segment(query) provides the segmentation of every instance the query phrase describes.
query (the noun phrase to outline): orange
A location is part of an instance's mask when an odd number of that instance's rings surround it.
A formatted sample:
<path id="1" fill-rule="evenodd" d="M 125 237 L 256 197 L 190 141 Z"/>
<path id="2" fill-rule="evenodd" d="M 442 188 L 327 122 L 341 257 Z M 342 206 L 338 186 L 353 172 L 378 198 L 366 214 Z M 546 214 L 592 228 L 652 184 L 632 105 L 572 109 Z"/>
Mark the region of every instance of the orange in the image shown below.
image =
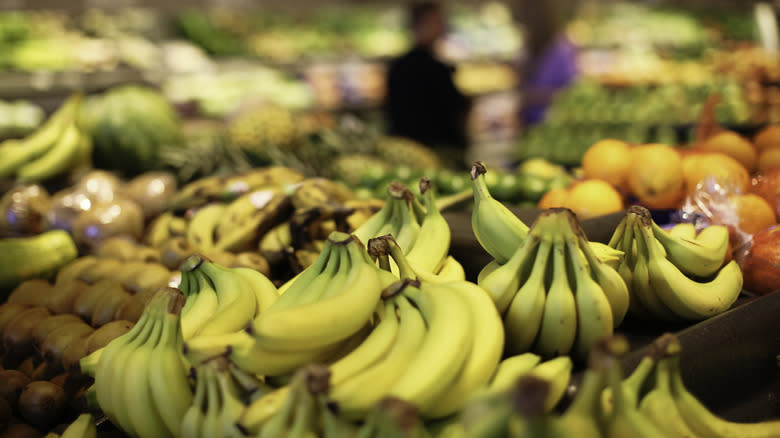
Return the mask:
<path id="1" fill-rule="evenodd" d="M 566 205 L 567 199 L 570 191 L 566 188 L 554 188 L 545 193 L 539 201 L 537 205 L 537 209 L 547 209 L 557 207 L 562 207 Z"/>
<path id="2" fill-rule="evenodd" d="M 735 195 L 731 198 L 738 217 L 738 226 L 740 230 L 751 235 L 763 230 L 777 223 L 775 211 L 765 199 L 755 194 L 749 193 L 747 194 Z"/>
<path id="3" fill-rule="evenodd" d="M 575 183 L 570 187 L 566 201 L 565 206 L 575 212 L 580 220 L 616 212 L 623 210 L 623 200 L 621 196 L 613 186 L 606 182 L 598 179 L 587 179 Z"/>
<path id="4" fill-rule="evenodd" d="M 760 152 L 767 149 L 780 148 L 780 125 L 771 125 L 762 129 L 754 138 L 754 145 Z"/>
<path id="5" fill-rule="evenodd" d="M 749 141 L 732 131 L 723 131 L 707 139 L 698 149 L 708 152 L 720 152 L 732 157 L 738 161 L 749 171 L 754 170 L 757 163 L 757 151 Z"/>
<path id="6" fill-rule="evenodd" d="M 628 179 L 628 187 L 640 203 L 650 208 L 664 209 L 677 207 L 684 196 L 684 183 L 681 156 L 675 148 L 662 144 L 646 144 L 633 147 L 631 151 L 632 159 Z"/>
<path id="7" fill-rule="evenodd" d="M 712 177 L 727 188 L 730 192 L 745 192 L 749 188 L 751 179 L 748 171 L 742 164 L 730 156 L 721 153 L 701 152 L 696 153 L 691 153 L 685 156 L 682 161 L 683 173 L 685 182 L 686 192 L 691 194 L 696 188 L 698 183 L 703 181 L 708 177 Z"/>
<path id="8" fill-rule="evenodd" d="M 780 148 L 768 148 L 770 149 L 765 149 L 760 152 L 758 160 L 758 170 L 766 170 L 777 167 L 780 167 Z"/>
<path id="9" fill-rule="evenodd" d="M 590 146 L 583 156 L 582 163 L 583 172 L 586 178 L 595 178 L 603 180 L 617 187 L 624 187 L 628 174 L 631 163 L 631 154 L 629 145 L 623 141 L 611 139 L 604 139 Z"/>

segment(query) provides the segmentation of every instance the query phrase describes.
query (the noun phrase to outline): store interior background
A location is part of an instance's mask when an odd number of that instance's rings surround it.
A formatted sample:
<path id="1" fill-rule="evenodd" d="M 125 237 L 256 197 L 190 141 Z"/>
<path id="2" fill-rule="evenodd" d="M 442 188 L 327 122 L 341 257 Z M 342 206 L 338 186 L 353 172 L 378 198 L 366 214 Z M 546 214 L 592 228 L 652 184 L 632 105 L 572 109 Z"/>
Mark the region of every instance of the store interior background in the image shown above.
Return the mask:
<path id="1" fill-rule="evenodd" d="M 586 147 L 601 138 L 615 137 L 634 142 L 683 143 L 707 96 L 717 89 L 723 101 L 718 113 L 722 123 L 740 129 L 780 121 L 780 80 L 777 75 L 777 3 L 734 0 L 638 1 L 449 1 L 443 2 L 449 15 L 450 29 L 440 48 L 443 58 L 457 66 L 455 82 L 462 91 L 475 99 L 468 126 L 471 143 L 468 160 L 480 159 L 494 166 L 507 167 L 528 156 L 540 156 L 568 166 L 576 165 Z M 123 83 L 146 82 L 159 86 L 189 119 L 227 120 L 249 107 L 269 103 L 334 118 L 353 117 L 380 131 L 387 62 L 407 49 L 410 40 L 404 24 L 404 3 L 376 1 L 323 2 L 308 0 L 280 2 L 241 0 L 156 2 L 144 1 L 2 0 L 0 8 L 0 80 L 0 100 L 29 99 L 51 111 L 75 88 L 98 91 Z M 523 97 L 519 73 L 529 33 L 546 31 L 540 23 L 520 22 L 524 7 L 566 18 L 565 30 L 578 48 L 581 74 L 576 84 L 560 92 L 542 124 L 523 127 L 516 114 Z M 761 20 L 767 9 L 774 20 Z"/>

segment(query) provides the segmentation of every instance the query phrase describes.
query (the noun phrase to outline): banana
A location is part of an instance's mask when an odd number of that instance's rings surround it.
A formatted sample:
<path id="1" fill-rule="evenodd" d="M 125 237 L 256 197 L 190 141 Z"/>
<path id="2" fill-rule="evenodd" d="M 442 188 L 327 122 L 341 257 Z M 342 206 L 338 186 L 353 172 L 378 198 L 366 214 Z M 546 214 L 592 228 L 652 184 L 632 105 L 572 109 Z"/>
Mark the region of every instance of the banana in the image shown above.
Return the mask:
<path id="1" fill-rule="evenodd" d="M 181 349 L 183 341 L 180 319 L 184 298 L 180 293 L 171 297 L 164 316 L 162 332 L 159 342 L 149 354 L 147 364 L 149 370 L 148 382 L 151 399 L 168 431 L 175 437 L 184 436 L 181 432 L 181 420 L 193 401 L 193 393 L 188 380 L 188 369 L 181 354 Z"/>
<path id="2" fill-rule="evenodd" d="M 226 178 L 223 183 L 223 192 L 219 195 L 222 201 L 228 202 L 245 193 L 261 188 L 275 186 L 281 186 L 298 184 L 304 180 L 304 175 L 287 167 L 281 166 L 270 166 L 266 167 L 253 169 Z"/>
<path id="3" fill-rule="evenodd" d="M 218 298 L 213 285 L 204 274 L 196 270 L 189 272 L 182 272 L 182 278 L 187 280 L 189 292 L 187 292 L 187 302 L 182 312 L 180 323 L 182 332 L 182 336 L 184 340 L 192 339 L 211 318 L 216 314 L 218 306 Z"/>
<path id="4" fill-rule="evenodd" d="M 471 177 L 474 196 L 474 203 L 471 220 L 474 233 L 479 243 L 498 263 L 503 264 L 507 262 L 520 246 L 529 232 L 529 227 L 505 206 L 491 196 L 483 175 L 488 171 L 482 162 L 476 161 L 471 169 Z"/>
<path id="5" fill-rule="evenodd" d="M 478 274 L 477 280 L 477 284 L 480 284 L 483 280 L 485 278 L 497 269 L 503 265 L 494 260 L 493 260 L 483 267 Z"/>
<path id="6" fill-rule="evenodd" d="M 227 360 L 221 358 L 214 364 L 217 367 L 216 378 L 220 395 L 221 404 L 221 408 L 219 413 L 222 432 L 221 436 L 226 437 L 238 437 L 243 435 L 236 424 L 244 409 L 244 403 L 241 401 L 239 391 L 232 378 Z"/>
<path id="7" fill-rule="evenodd" d="M 307 288 L 306 294 L 302 296 L 296 301 L 295 305 L 299 306 L 315 302 L 323 298 L 325 293 L 329 291 L 336 293 L 340 292 L 330 285 L 336 280 L 340 280 L 344 279 L 344 272 L 348 272 L 348 269 L 344 269 L 343 272 L 339 269 L 341 265 L 347 267 L 349 262 L 346 262 L 345 252 L 341 245 L 331 245 L 330 252 L 327 256 L 329 260 L 322 272 L 311 282 Z M 344 263 L 342 263 L 342 258 L 344 258 Z"/>
<path id="8" fill-rule="evenodd" d="M 381 319 L 363 343 L 348 354 L 329 366 L 331 374 L 331 384 L 336 387 L 343 381 L 373 365 L 384 358 L 396 341 L 399 331 L 399 323 L 395 305 L 393 300 L 385 300 L 382 305 Z"/>
<path id="9" fill-rule="evenodd" d="M 340 292 L 318 301 L 285 309 L 275 310 L 273 305 L 252 323 L 252 332 L 260 344 L 270 349 L 298 351 L 326 346 L 347 338 L 362 328 L 369 320 L 380 298 L 381 286 L 378 268 L 365 260 L 365 249 L 353 237 L 340 232 L 332 232 L 328 240 L 335 245 L 345 245 L 350 257 L 352 265 L 344 286 Z"/>
<path id="10" fill-rule="evenodd" d="M 286 250 L 293 245 L 290 223 L 288 220 L 273 227 L 261 237 L 258 246 L 259 252 L 267 259 L 269 263 L 273 265 L 284 260 L 284 255 Z"/>
<path id="11" fill-rule="evenodd" d="M 97 428 L 92 415 L 88 413 L 82 413 L 61 433 L 60 438 L 97 438 Z"/>
<path id="12" fill-rule="evenodd" d="M 702 230 L 695 239 L 678 238 L 660 228 L 655 222 L 651 220 L 652 233 L 665 249 L 667 258 L 686 275 L 697 277 L 708 277 L 714 274 L 724 263 L 729 246 L 729 230 L 723 225 L 711 225 Z"/>
<path id="13" fill-rule="evenodd" d="M 599 283 L 592 278 L 587 262 L 580 252 L 576 236 L 570 232 L 565 237 L 566 244 L 575 275 L 575 286 L 574 295 L 577 311 L 577 334 L 575 340 L 574 353 L 581 359 L 586 359 L 592 346 L 598 339 L 610 336 L 613 332 L 614 325 L 611 305 Z"/>
<path id="14" fill-rule="evenodd" d="M 457 282 L 466 281 L 466 276 L 464 267 L 453 257 L 448 255 L 445 259 L 440 270 L 436 273 L 436 277 L 445 282 Z"/>
<path id="15" fill-rule="evenodd" d="M 168 210 L 176 213 L 187 210 L 187 209 L 204 205 L 210 201 L 219 200 L 224 188 L 226 177 L 219 175 L 215 175 L 209 177 L 201 178 L 185 185 L 177 191 L 168 202 Z"/>
<path id="16" fill-rule="evenodd" d="M 576 303 L 569 282 L 566 265 L 566 248 L 563 238 L 555 234 L 552 252 L 553 265 L 552 280 L 545 301 L 540 331 L 533 350 L 544 357 L 553 357 L 568 354 L 574 345 L 577 331 L 577 316 Z"/>
<path id="17" fill-rule="evenodd" d="M 482 278 L 478 280 L 478 285 L 490 293 L 500 314 L 504 315 L 507 311 L 520 286 L 532 280 L 529 277 L 536 267 L 534 260 L 538 260 L 538 250 L 540 239 L 535 233 L 531 233 L 521 244 L 505 264 L 498 265 L 489 273 L 481 273 Z M 538 281 L 540 276 L 532 278 Z M 543 279 L 543 271 L 541 274 Z"/>
<path id="18" fill-rule="evenodd" d="M 656 427 L 654 423 L 638 411 L 636 406 L 631 405 L 626 399 L 622 382 L 622 358 L 628 350 L 628 342 L 625 337 L 617 335 L 606 339 L 604 349 L 605 353 L 604 364 L 606 368 L 606 378 L 614 400 L 612 412 L 605 419 L 605 433 L 607 438 L 622 438 L 626 437 L 647 438 L 661 438 L 667 436 Z"/>
<path id="19" fill-rule="evenodd" d="M 129 433 L 140 438 L 169 437 L 174 436 L 168 429 L 153 401 L 149 379 L 152 371 L 149 367 L 149 358 L 159 342 L 165 322 L 165 309 L 153 305 L 154 328 L 148 339 L 127 354 L 124 358 L 124 371 L 120 377 L 122 381 L 116 388 L 118 398 L 130 422 Z M 155 297 L 155 299 L 164 299 Z"/>
<path id="20" fill-rule="evenodd" d="M 204 409 L 206 402 L 206 378 L 196 378 L 195 389 L 193 400 L 181 418 L 181 422 L 179 426 L 180 434 L 180 438 L 188 437 L 197 438 L 201 437 L 202 425 L 204 418 Z"/>
<path id="21" fill-rule="evenodd" d="M 369 239 L 385 234 L 380 232 L 391 220 L 395 204 L 389 200 L 384 203 L 381 209 L 374 214 L 355 230 L 352 233 L 358 240 L 364 243 L 367 243 Z"/>
<path id="22" fill-rule="evenodd" d="M 591 242 L 583 237 L 591 251 L 601 262 L 614 269 L 616 269 L 620 262 L 624 258 L 624 253 L 621 251 L 599 242 Z"/>
<path id="23" fill-rule="evenodd" d="M 411 199 L 415 196 L 405 187 L 402 193 L 402 199 L 397 200 L 398 204 L 396 211 L 396 215 L 393 219 L 393 229 L 391 233 L 395 238 L 404 253 L 408 253 L 413 247 L 420 232 L 421 227 L 410 208 Z"/>
<path id="24" fill-rule="evenodd" d="M 260 272 L 250 268 L 242 267 L 236 267 L 231 269 L 237 274 L 244 278 L 250 285 L 255 295 L 257 305 L 256 316 L 268 309 L 275 302 L 278 297 L 277 289 L 271 280 L 265 275 Z"/>
<path id="25" fill-rule="evenodd" d="M 544 236 L 538 244 L 533 265 L 530 276 L 515 293 L 503 318 L 506 334 L 507 351 L 514 354 L 522 353 L 530 350 L 541 331 L 545 312 L 547 298 L 545 282 L 552 273 L 548 273 L 552 258 L 553 242 Z M 522 245 L 530 247 L 540 239 L 532 232 L 531 237 Z"/>
<path id="26" fill-rule="evenodd" d="M 463 407 L 475 393 L 489 381 L 496 369 L 503 353 L 505 340 L 502 321 L 492 301 L 486 291 L 472 283 L 463 281 L 450 283 L 448 287 L 452 292 L 461 296 L 471 311 L 471 322 L 473 329 L 473 340 L 470 351 L 462 368 L 456 377 L 454 383 L 450 384 L 433 404 L 428 409 L 421 411 L 427 418 L 439 418 L 455 413 Z"/>
<path id="27" fill-rule="evenodd" d="M 429 179 L 425 178 L 420 180 L 419 187 L 425 207 L 425 215 L 422 219 L 416 241 L 406 255 L 411 264 L 429 272 L 436 272 L 442 265 L 447 263 L 449 249 L 451 241 L 451 231 L 449 225 L 436 206 L 433 187 Z"/>
<path id="28" fill-rule="evenodd" d="M 492 394 L 509 391 L 511 387 L 515 384 L 518 378 L 529 373 L 535 366 L 541 362 L 541 357 L 531 352 L 508 357 L 502 360 L 499 364 L 487 387 L 488 392 Z"/>
<path id="29" fill-rule="evenodd" d="M 195 248 L 202 252 L 208 252 L 215 249 L 215 237 L 217 225 L 227 209 L 227 205 L 220 203 L 212 203 L 199 208 L 193 215 L 188 224 L 186 235 L 187 241 Z"/>
<path id="30" fill-rule="evenodd" d="M 337 402 L 342 413 L 348 417 L 359 417 L 365 415 L 376 402 L 388 394 L 395 382 L 408 370 L 408 366 L 422 348 L 427 334 L 425 321 L 419 310 L 412 305 L 404 295 L 400 294 L 388 299 L 389 305 L 397 309 L 399 322 L 396 336 L 392 345 L 383 357 L 355 374 L 346 377 L 339 383 L 334 383 L 330 394 L 331 398 Z"/>
<path id="31" fill-rule="evenodd" d="M 291 389 L 290 384 L 279 388 L 269 394 L 265 395 L 251 403 L 243 412 L 237 423 L 242 430 L 249 432 L 249 434 L 256 434 L 267 421 L 276 414 L 292 405 L 290 398 Z"/>
<path id="32" fill-rule="evenodd" d="M 130 331 L 112 341 L 108 345 L 82 360 L 81 367 L 85 374 L 89 375 L 89 365 L 92 360 L 97 358 L 94 375 L 95 381 L 96 397 L 101 410 L 115 425 L 120 426 L 116 411 L 121 410 L 121 406 L 116 406 L 113 402 L 117 400 L 113 392 L 118 388 L 112 387 L 114 375 L 122 372 L 124 362 L 117 360 L 128 350 L 143 342 L 148 338 L 151 327 L 149 312 L 145 311 Z"/>
<path id="33" fill-rule="evenodd" d="M 208 437 L 220 437 L 222 431 L 220 417 L 221 400 L 220 399 L 219 388 L 216 379 L 216 371 L 212 365 L 208 363 L 202 366 L 198 377 L 206 380 L 206 405 L 204 417 L 201 426 L 201 436 L 205 438 Z"/>
<path id="34" fill-rule="evenodd" d="M 244 195 L 229 204 L 216 228 L 215 250 L 238 252 L 247 251 L 256 246 L 260 236 L 267 232 L 290 208 L 290 199 L 280 188 L 253 191 Z"/>
<path id="35" fill-rule="evenodd" d="M 696 320 L 702 320 L 721 313 L 729 309 L 736 300 L 742 289 L 743 279 L 741 270 L 737 262 L 732 260 L 719 270 L 715 278 L 707 282 L 700 282 L 687 277 L 670 261 L 665 257 L 663 251 L 655 242 L 650 224 L 644 222 L 638 224 L 649 252 L 648 263 L 648 271 L 652 288 L 664 303 L 679 317 Z"/>
<path id="36" fill-rule="evenodd" d="M 571 358 L 567 356 L 560 356 L 555 358 L 542 362 L 535 366 L 527 375 L 542 379 L 549 383 L 549 388 L 547 396 L 544 403 L 544 412 L 548 413 L 552 411 L 556 405 L 560 402 L 568 387 L 573 366 L 573 362 Z"/>
<path id="37" fill-rule="evenodd" d="M 575 436 L 585 438 L 599 438 L 603 436 L 599 421 L 601 417 L 600 408 L 600 398 L 604 391 L 606 382 L 606 371 L 602 363 L 603 352 L 599 351 L 600 343 L 594 347 L 589 356 L 588 366 L 585 370 L 581 384 L 577 391 L 573 401 L 559 419 L 560 426 L 566 432 L 560 436 Z"/>
<path id="38" fill-rule="evenodd" d="M 579 241 L 579 247 L 585 258 L 584 262 L 590 267 L 592 277 L 601 288 L 609 304 L 612 315 L 613 328 L 619 327 L 630 307 L 630 295 L 627 283 L 623 279 L 616 269 L 618 265 L 612 266 L 607 263 L 593 251 L 592 242 L 588 242 L 585 238 L 583 233 L 577 233 L 577 237 Z M 575 229 L 582 230 L 578 225 Z M 622 261 L 623 257 L 621 256 L 618 263 Z"/>
<path id="39" fill-rule="evenodd" d="M 452 384 L 460 368 L 468 358 L 474 335 L 467 302 L 444 284 L 426 283 L 418 287 L 413 284 L 404 288 L 402 293 L 417 306 L 426 322 L 428 329 L 417 353 L 407 365 L 406 370 L 392 386 L 388 394 L 412 403 L 422 411 L 427 411 L 448 386 Z"/>
<path id="40" fill-rule="evenodd" d="M 324 247 L 313 264 L 308 267 L 280 287 L 278 290 L 279 297 L 267 311 L 278 311 L 293 307 L 308 294 L 309 288 L 312 282 L 320 275 L 321 275 L 329 260 L 333 243 L 329 240 L 327 240 Z"/>
<path id="41" fill-rule="evenodd" d="M 697 233 L 696 228 L 694 224 L 690 222 L 683 222 L 681 223 L 675 224 L 672 228 L 667 231 L 672 237 L 680 239 L 695 240 Z"/>
<path id="42" fill-rule="evenodd" d="M 671 382 L 670 357 L 661 359 L 656 366 L 655 373 L 655 385 L 642 399 L 639 405 L 639 412 L 648 418 L 669 438 L 697 438 L 697 434 L 692 431 L 677 408 L 671 390 Z M 675 345 L 678 350 L 680 345 Z"/>
<path id="43" fill-rule="evenodd" d="M 230 268 L 226 268 L 203 259 L 196 269 L 208 278 L 214 286 L 218 300 L 218 306 L 213 316 L 198 330 L 197 335 L 204 335 L 228 333 L 245 328 L 256 315 L 257 302 L 250 283 L 241 276 L 237 274 Z"/>
<path id="44" fill-rule="evenodd" d="M 29 183 L 35 183 L 44 181 L 60 175 L 68 171 L 77 164 L 77 160 L 80 154 L 81 134 L 75 122 L 70 122 L 58 140 L 45 154 L 34 160 L 28 162 L 19 167 L 16 172 L 17 179 L 22 182 Z"/>
<path id="45" fill-rule="evenodd" d="M 671 377 L 671 389 L 676 407 L 691 430 L 700 437 L 723 438 L 729 437 L 752 438 L 772 438 L 780 436 L 780 424 L 778 420 L 754 423 L 739 423 L 727 421 L 715 415 L 685 387 L 679 367 L 679 354 L 673 352 L 668 364 Z"/>
<path id="46" fill-rule="evenodd" d="M 633 272 L 633 280 L 632 289 L 638 299 L 641 303 L 642 308 L 655 319 L 669 321 L 673 321 L 678 319 L 675 313 L 660 298 L 657 291 L 651 281 L 651 275 L 649 269 L 649 252 L 651 247 L 655 248 L 658 243 L 652 240 L 648 240 L 644 237 L 640 228 L 636 226 L 636 221 L 632 215 L 630 215 L 633 220 L 630 219 L 637 247 L 636 263 Z"/>
<path id="47" fill-rule="evenodd" d="M 630 406 L 637 407 L 639 403 L 639 398 L 643 385 L 655 368 L 657 360 L 654 355 L 648 354 L 643 357 L 629 376 L 623 380 L 622 385 L 625 402 Z M 609 415 L 612 410 L 612 406 L 613 402 L 611 393 L 611 389 L 608 387 L 604 389 L 601 397 L 602 411 L 605 415 Z"/>
<path id="48" fill-rule="evenodd" d="M 73 123 L 83 100 L 83 94 L 77 93 L 72 95 L 36 131 L 22 140 L 7 140 L 0 144 L 0 154 L 4 158 L 0 164 L 0 178 L 8 177 L 29 162 L 33 161 L 46 154 L 61 140 L 62 136 L 68 125 Z"/>

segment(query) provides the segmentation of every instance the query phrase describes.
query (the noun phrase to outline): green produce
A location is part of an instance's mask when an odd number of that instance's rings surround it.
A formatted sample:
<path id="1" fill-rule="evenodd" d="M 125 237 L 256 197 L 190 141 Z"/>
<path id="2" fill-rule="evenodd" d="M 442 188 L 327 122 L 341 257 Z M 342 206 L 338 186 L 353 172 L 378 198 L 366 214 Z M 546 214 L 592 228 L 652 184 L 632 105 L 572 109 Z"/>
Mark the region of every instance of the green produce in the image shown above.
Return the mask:
<path id="1" fill-rule="evenodd" d="M 103 94 L 88 99 L 82 116 L 84 125 L 91 135 L 94 146 L 94 165 L 104 169 L 118 170 L 127 176 L 131 176 L 160 167 L 159 157 L 161 148 L 180 144 L 181 128 L 178 115 L 162 94 L 152 88 L 136 85 L 127 85 L 113 88 Z"/>
<path id="2" fill-rule="evenodd" d="M 75 243 L 67 232 L 60 230 L 52 230 L 33 237 L 10 238 L 0 239 L 0 256 L 3 260 L 0 269 L 0 292 L 4 298 L 14 288 L 23 281 L 33 278 L 49 278 L 54 276 L 60 268 L 76 258 L 78 253 Z"/>

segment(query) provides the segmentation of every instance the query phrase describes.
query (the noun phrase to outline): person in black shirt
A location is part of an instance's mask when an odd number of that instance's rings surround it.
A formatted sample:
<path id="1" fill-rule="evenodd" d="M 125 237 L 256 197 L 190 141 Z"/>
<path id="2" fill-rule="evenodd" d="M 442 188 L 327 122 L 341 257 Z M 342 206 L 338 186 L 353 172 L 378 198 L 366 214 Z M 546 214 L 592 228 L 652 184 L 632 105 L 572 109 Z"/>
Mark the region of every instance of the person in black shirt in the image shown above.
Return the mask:
<path id="1" fill-rule="evenodd" d="M 434 52 L 435 43 L 445 34 L 446 24 L 443 10 L 437 3 L 431 2 L 414 3 L 410 9 L 410 25 L 414 38 L 414 46 L 406 53 L 392 62 L 389 67 L 387 79 L 387 91 L 385 111 L 389 134 L 406 137 L 440 150 L 451 150 L 463 156 L 468 146 L 466 123 L 471 104 L 470 100 L 457 89 L 453 81 L 454 68 L 438 59 Z"/>

